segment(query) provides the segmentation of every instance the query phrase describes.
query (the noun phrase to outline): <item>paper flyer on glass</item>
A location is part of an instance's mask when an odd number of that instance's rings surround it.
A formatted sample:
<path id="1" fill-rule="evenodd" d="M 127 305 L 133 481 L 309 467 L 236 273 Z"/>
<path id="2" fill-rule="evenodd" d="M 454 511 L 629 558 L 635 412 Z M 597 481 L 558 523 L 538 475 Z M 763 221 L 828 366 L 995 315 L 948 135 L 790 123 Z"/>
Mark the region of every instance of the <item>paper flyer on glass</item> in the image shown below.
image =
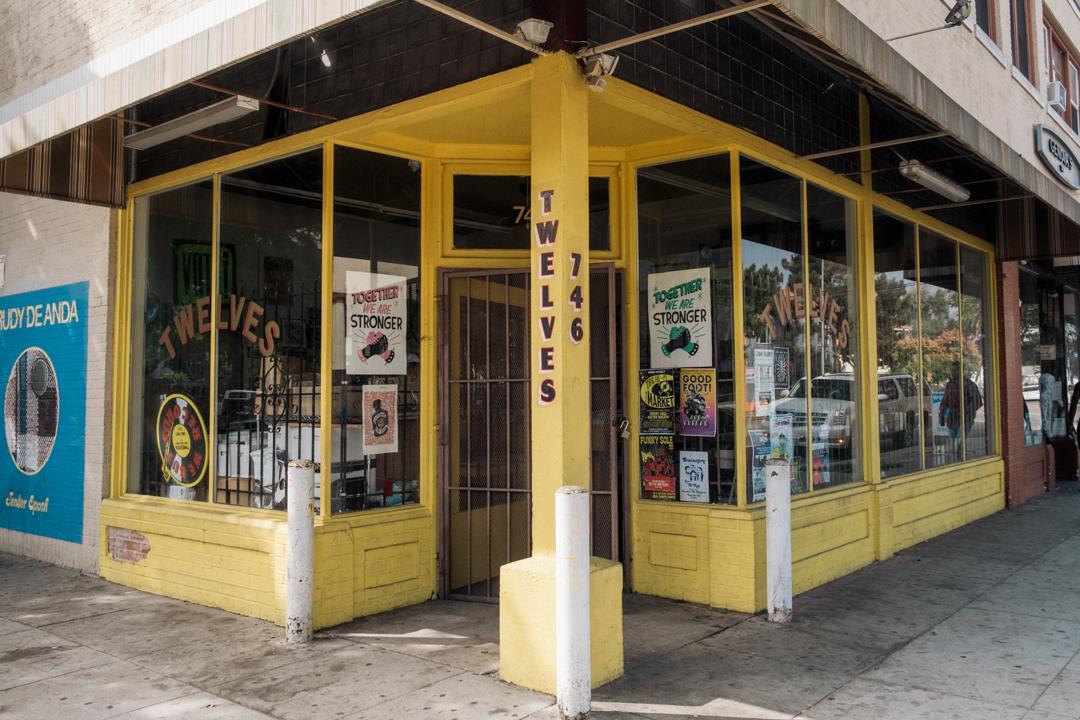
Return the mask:
<path id="1" fill-rule="evenodd" d="M 765 499 L 766 489 L 766 482 L 765 475 L 766 463 L 771 457 L 771 448 L 767 431 L 759 430 L 749 430 L 748 434 L 752 449 L 751 468 L 752 478 L 751 497 L 749 502 L 759 502 Z"/>
<path id="2" fill-rule="evenodd" d="M 678 415 L 680 434 L 686 436 L 715 437 L 716 433 L 716 374 L 713 368 L 680 371 L 678 378 L 679 410 Z"/>
<path id="3" fill-rule="evenodd" d="M 709 502 L 709 488 L 708 453 L 697 451 L 680 451 L 679 456 L 679 497 L 680 501 L 705 503 Z"/>
<path id="4" fill-rule="evenodd" d="M 639 432 L 643 435 L 655 434 L 662 435 L 674 434 L 675 392 L 675 378 L 670 370 L 639 370 Z"/>
<path id="5" fill-rule="evenodd" d="M 756 416 L 763 417 L 768 415 L 770 406 L 774 400 L 774 351 L 770 349 L 754 349 L 755 389 L 755 398 Z"/>
<path id="6" fill-rule="evenodd" d="M 650 356 L 650 367 L 655 368 L 713 367 L 711 310 L 712 312 L 711 271 L 707 268 L 683 270 L 649 275 L 647 288 Z"/>
<path id="7" fill-rule="evenodd" d="M 368 455 L 398 452 L 397 423 L 397 407 L 398 385 L 366 385 L 362 387 L 363 405 L 363 454 Z"/>
<path id="8" fill-rule="evenodd" d="M 407 355 L 405 348 L 407 325 L 406 277 L 377 274 L 360 271 L 346 271 L 346 339 L 345 344 L 346 372 L 351 375 L 404 375 L 407 371 Z"/>
<path id="9" fill-rule="evenodd" d="M 674 456 L 674 435 L 640 435 L 639 440 L 639 456 L 642 486 L 642 499 L 676 500 L 676 482 Z"/>

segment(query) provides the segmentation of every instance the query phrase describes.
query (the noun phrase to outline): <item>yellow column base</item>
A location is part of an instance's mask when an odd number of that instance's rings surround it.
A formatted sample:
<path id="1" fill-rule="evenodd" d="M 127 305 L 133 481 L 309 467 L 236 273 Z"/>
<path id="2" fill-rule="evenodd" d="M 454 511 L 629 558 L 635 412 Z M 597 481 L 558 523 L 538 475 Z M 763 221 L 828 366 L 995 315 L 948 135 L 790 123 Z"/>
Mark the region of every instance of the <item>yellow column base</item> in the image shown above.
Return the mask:
<path id="1" fill-rule="evenodd" d="M 532 557 L 502 566 L 500 573 L 500 675 L 502 680 L 554 696 L 556 690 L 555 603 L 556 562 L 553 558 Z M 590 564 L 591 656 L 592 687 L 599 687 L 623 675 L 622 594 L 622 564 L 593 556 Z"/>

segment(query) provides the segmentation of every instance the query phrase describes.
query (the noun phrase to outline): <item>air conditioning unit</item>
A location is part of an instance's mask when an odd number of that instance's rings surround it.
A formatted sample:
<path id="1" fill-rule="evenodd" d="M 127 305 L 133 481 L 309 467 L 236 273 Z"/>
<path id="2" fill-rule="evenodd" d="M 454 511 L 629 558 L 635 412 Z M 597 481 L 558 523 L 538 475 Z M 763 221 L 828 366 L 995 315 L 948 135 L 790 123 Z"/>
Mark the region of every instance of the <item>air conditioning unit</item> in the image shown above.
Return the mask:
<path id="1" fill-rule="evenodd" d="M 1067 93 L 1064 84 L 1058 81 L 1050 82 L 1047 86 L 1047 94 L 1050 106 L 1055 112 L 1064 113 L 1067 108 Z"/>

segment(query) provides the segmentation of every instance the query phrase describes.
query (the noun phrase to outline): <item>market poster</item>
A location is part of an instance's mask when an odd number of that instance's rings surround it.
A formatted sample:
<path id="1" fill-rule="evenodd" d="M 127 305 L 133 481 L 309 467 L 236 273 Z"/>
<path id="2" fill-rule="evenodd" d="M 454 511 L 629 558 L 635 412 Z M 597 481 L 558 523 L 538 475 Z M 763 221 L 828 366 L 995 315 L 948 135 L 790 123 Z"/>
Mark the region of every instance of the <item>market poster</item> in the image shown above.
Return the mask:
<path id="1" fill-rule="evenodd" d="M 786 347 L 776 347 L 773 349 L 774 359 L 774 371 L 773 375 L 774 387 L 775 392 L 779 392 L 785 390 L 790 390 L 791 386 L 791 373 L 790 350 Z"/>
<path id="2" fill-rule="evenodd" d="M 654 368 L 712 367 L 712 323 L 711 270 L 707 267 L 648 275 L 650 366 Z"/>
<path id="3" fill-rule="evenodd" d="M 933 435 L 939 437 L 949 437 L 949 432 L 947 424 L 941 424 L 939 415 L 940 407 L 944 394 L 943 392 L 935 392 L 931 394 L 932 406 L 931 423 L 933 427 Z"/>
<path id="4" fill-rule="evenodd" d="M 397 424 L 397 407 L 398 385 L 364 385 L 362 389 L 363 421 L 363 454 L 368 455 L 398 452 Z"/>
<path id="5" fill-rule="evenodd" d="M 716 375 L 714 367 L 705 369 L 683 370 L 679 373 L 678 383 L 679 393 L 679 431 L 682 436 L 714 437 L 716 433 Z"/>
<path id="6" fill-rule="evenodd" d="M 748 431 L 749 438 L 752 448 L 752 494 L 750 502 L 759 502 L 765 499 L 766 491 L 766 478 L 765 473 L 766 463 L 771 457 L 771 449 L 767 432 L 759 430 Z"/>
<path id="7" fill-rule="evenodd" d="M 673 373 L 667 370 L 641 370 L 639 374 L 639 433 L 643 435 L 670 435 L 674 433 L 675 391 L 675 379 Z"/>
<path id="8" fill-rule="evenodd" d="M 88 281 L 0 298 L 0 371 L 6 375 L 4 421 L 7 455 L 0 462 L 0 493 L 5 501 L 0 507 L 0 528 L 83 544 L 86 428 L 88 319 Z"/>
<path id="9" fill-rule="evenodd" d="M 679 499 L 683 501 L 705 503 L 709 502 L 709 486 L 708 453 L 697 451 L 680 451 L 679 456 Z"/>
<path id="10" fill-rule="evenodd" d="M 755 396 L 756 416 L 765 418 L 769 413 L 769 407 L 775 399 L 774 372 L 774 349 L 754 349 L 755 387 Z"/>
<path id="11" fill-rule="evenodd" d="M 792 442 L 793 416 L 789 413 L 779 413 L 770 417 L 770 425 L 769 434 L 771 446 L 771 458 L 784 460 L 790 462 L 791 458 Z"/>
<path id="12" fill-rule="evenodd" d="M 676 500 L 676 483 L 674 457 L 674 435 L 639 435 L 639 454 L 642 484 L 642 499 Z"/>
<path id="13" fill-rule="evenodd" d="M 830 461 L 827 442 L 814 442 L 812 450 L 812 482 L 815 487 L 830 484 L 831 480 L 830 467 Z"/>
<path id="14" fill-rule="evenodd" d="M 406 277 L 378 274 L 359 271 L 347 271 L 345 275 L 346 291 L 346 313 L 345 370 L 349 375 L 405 375 L 407 371 L 405 344 L 407 329 Z"/>

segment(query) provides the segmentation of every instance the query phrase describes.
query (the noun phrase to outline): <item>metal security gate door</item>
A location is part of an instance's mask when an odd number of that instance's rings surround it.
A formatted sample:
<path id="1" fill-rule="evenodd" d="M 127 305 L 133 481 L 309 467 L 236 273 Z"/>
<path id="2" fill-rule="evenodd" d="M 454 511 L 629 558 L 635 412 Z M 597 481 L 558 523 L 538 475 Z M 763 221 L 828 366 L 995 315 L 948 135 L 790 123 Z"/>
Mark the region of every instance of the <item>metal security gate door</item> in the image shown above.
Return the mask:
<path id="1" fill-rule="evenodd" d="M 442 271 L 439 301 L 441 354 L 440 379 L 441 596 L 450 598 L 492 602 L 498 601 L 500 566 L 531 555 L 531 494 L 529 270 Z M 622 295 L 616 272 L 611 265 L 595 265 L 591 274 L 591 422 L 592 554 L 615 560 L 620 558 L 619 443 L 620 331 Z"/>
<path id="2" fill-rule="evenodd" d="M 439 307 L 442 349 L 440 393 L 440 423 L 443 548 L 442 559 L 443 595 L 451 598 L 497 602 L 500 566 L 531 555 L 531 497 L 528 269 L 493 272 L 443 272 Z"/>

